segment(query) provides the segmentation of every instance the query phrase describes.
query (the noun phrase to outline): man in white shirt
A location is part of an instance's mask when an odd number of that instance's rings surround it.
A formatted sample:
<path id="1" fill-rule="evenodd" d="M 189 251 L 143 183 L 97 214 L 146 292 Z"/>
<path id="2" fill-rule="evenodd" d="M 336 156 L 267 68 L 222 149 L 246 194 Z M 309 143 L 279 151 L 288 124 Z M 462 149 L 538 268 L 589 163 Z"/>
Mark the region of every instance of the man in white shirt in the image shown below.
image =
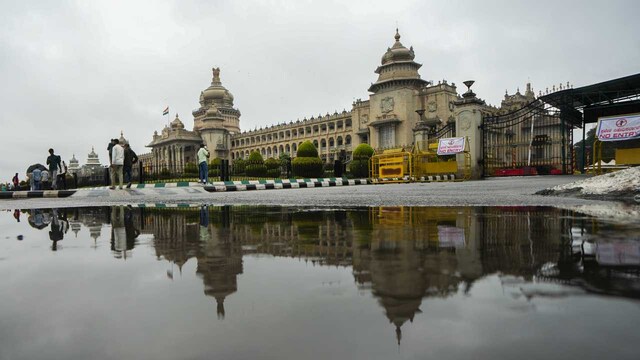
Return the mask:
<path id="1" fill-rule="evenodd" d="M 199 180 L 204 184 L 208 183 L 208 161 L 210 154 L 208 150 L 204 144 L 201 144 L 199 149 L 197 153 L 197 157 L 199 166 Z"/>
<path id="2" fill-rule="evenodd" d="M 123 189 L 123 176 L 124 154 L 124 148 L 120 145 L 118 140 L 114 138 L 114 145 L 111 152 L 111 167 L 112 171 L 110 172 L 111 178 L 111 184 L 110 189 L 115 189 L 116 181 L 117 176 L 119 183 L 119 189 Z"/>

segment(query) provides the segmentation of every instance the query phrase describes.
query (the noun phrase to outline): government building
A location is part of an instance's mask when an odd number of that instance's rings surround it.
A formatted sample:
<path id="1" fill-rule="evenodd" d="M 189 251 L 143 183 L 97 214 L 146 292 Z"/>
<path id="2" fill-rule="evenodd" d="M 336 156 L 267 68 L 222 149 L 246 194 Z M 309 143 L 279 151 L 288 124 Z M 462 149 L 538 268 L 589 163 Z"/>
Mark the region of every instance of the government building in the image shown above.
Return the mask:
<path id="1" fill-rule="evenodd" d="M 266 158 L 289 154 L 294 158 L 298 147 L 303 141 L 310 141 L 317 147 L 320 157 L 329 164 L 342 156 L 348 161 L 357 144 L 367 143 L 377 150 L 403 147 L 407 148 L 426 140 L 429 135 L 444 128 L 451 129 L 451 137 L 456 133 L 456 122 L 462 120 L 457 130 L 457 136 L 466 136 L 475 143 L 471 146 L 473 161 L 479 158 L 480 137 L 470 125 L 472 120 L 477 123 L 482 116 L 503 113 L 523 106 L 536 99 L 529 83 L 524 94 L 505 95 L 501 109 L 489 106 L 469 90 L 463 95 L 459 95 L 455 84 L 443 80 L 436 83 L 423 80 L 419 72 L 422 65 L 414 61 L 415 55 L 413 47 L 406 48 L 400 41 L 401 36 L 396 29 L 394 41 L 381 57 L 379 66 L 375 70 L 377 80 L 368 87 L 369 99 L 354 101 L 351 109 L 247 131 L 241 131 L 239 110 L 234 107 L 234 96 L 221 83 L 220 68 L 213 68 L 211 85 L 199 94 L 199 108 L 193 111 L 193 129 L 188 131 L 178 116 L 160 131 L 154 132 L 152 140 L 147 146 L 152 149 L 151 153 L 141 156 L 142 160 L 158 169 L 181 169 L 186 163 L 196 163 L 196 153 L 200 143 L 205 143 L 213 157 L 230 160 L 246 159 L 252 151 L 258 151 Z M 512 155 L 510 150 L 501 156 Z"/>

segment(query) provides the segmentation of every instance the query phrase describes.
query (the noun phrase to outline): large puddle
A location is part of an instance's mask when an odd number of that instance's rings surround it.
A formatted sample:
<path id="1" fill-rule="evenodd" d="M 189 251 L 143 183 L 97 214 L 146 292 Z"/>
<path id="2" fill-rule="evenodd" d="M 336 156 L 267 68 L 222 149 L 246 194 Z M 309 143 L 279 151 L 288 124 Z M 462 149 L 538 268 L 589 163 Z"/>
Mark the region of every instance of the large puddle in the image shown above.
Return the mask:
<path id="1" fill-rule="evenodd" d="M 640 225 L 607 222 L 575 212 L 553 208 L 483 207 L 391 207 L 340 209 L 232 206 L 191 208 L 142 208 L 120 207 L 15 210 L 0 213 L 0 359 L 516 359 L 578 358 L 583 359 L 637 359 L 640 343 Z"/>

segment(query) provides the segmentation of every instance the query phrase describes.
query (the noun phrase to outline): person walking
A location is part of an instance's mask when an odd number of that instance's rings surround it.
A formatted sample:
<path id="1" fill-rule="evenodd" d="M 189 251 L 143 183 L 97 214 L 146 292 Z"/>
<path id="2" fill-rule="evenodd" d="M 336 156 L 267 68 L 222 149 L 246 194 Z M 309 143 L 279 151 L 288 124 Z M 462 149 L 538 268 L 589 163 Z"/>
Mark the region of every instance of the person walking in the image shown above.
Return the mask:
<path id="1" fill-rule="evenodd" d="M 66 161 L 62 161 L 60 165 L 60 172 L 57 177 L 59 177 L 57 181 L 61 186 L 63 190 L 66 190 L 67 188 L 66 180 L 66 176 L 68 168 L 65 162 Z"/>
<path id="2" fill-rule="evenodd" d="M 123 189 L 123 175 L 124 153 L 124 148 L 120 145 L 118 139 L 114 139 L 114 145 L 112 149 L 111 166 L 111 179 L 110 177 L 111 184 L 110 189 L 115 189 L 116 182 L 116 178 L 118 178 L 119 185 L 119 189 Z"/>
<path id="3" fill-rule="evenodd" d="M 114 140 L 117 140 L 115 139 L 111 139 L 107 147 L 108 152 L 109 164 L 109 172 L 108 170 L 109 175 L 109 179 L 112 179 L 113 177 L 113 167 L 111 166 L 112 164 L 112 150 L 115 144 Z M 109 185 L 113 186 L 114 185 L 111 181 Z"/>
<path id="4" fill-rule="evenodd" d="M 20 190 L 19 186 L 20 186 L 19 182 L 18 173 L 15 173 L 14 178 L 13 176 L 12 180 L 14 191 L 18 191 Z"/>
<path id="5" fill-rule="evenodd" d="M 197 153 L 197 155 L 199 166 L 199 180 L 204 184 L 208 183 L 208 161 L 210 154 L 204 143 L 200 143 L 200 148 Z"/>
<path id="6" fill-rule="evenodd" d="M 124 182 L 128 184 L 125 187 L 130 188 L 132 184 L 132 165 L 138 162 L 138 158 L 135 152 L 130 147 L 129 143 L 124 143 L 124 161 L 123 165 L 124 177 Z"/>
<path id="7" fill-rule="evenodd" d="M 60 171 L 61 160 L 60 156 L 54 154 L 54 151 L 51 147 L 48 151 L 50 155 L 49 155 L 46 162 L 49 166 L 49 174 L 51 179 L 52 185 L 51 184 L 52 189 L 57 190 L 57 176 Z"/>

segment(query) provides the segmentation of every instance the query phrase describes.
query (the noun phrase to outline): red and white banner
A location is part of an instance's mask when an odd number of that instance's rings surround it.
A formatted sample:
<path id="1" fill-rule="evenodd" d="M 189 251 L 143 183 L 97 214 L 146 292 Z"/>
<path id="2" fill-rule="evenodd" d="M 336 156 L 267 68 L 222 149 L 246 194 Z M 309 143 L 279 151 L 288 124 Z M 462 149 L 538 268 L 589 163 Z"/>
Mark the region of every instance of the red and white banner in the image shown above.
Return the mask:
<path id="1" fill-rule="evenodd" d="M 630 114 L 630 115 L 607 117 L 599 118 L 598 123 L 598 127 L 596 132 L 598 140 L 603 141 L 619 141 L 640 138 L 640 114 Z"/>
<path id="2" fill-rule="evenodd" d="M 459 137 L 457 138 L 443 138 L 439 140 L 437 151 L 437 155 L 450 155 L 459 153 L 464 151 L 465 147 L 465 137 Z"/>

